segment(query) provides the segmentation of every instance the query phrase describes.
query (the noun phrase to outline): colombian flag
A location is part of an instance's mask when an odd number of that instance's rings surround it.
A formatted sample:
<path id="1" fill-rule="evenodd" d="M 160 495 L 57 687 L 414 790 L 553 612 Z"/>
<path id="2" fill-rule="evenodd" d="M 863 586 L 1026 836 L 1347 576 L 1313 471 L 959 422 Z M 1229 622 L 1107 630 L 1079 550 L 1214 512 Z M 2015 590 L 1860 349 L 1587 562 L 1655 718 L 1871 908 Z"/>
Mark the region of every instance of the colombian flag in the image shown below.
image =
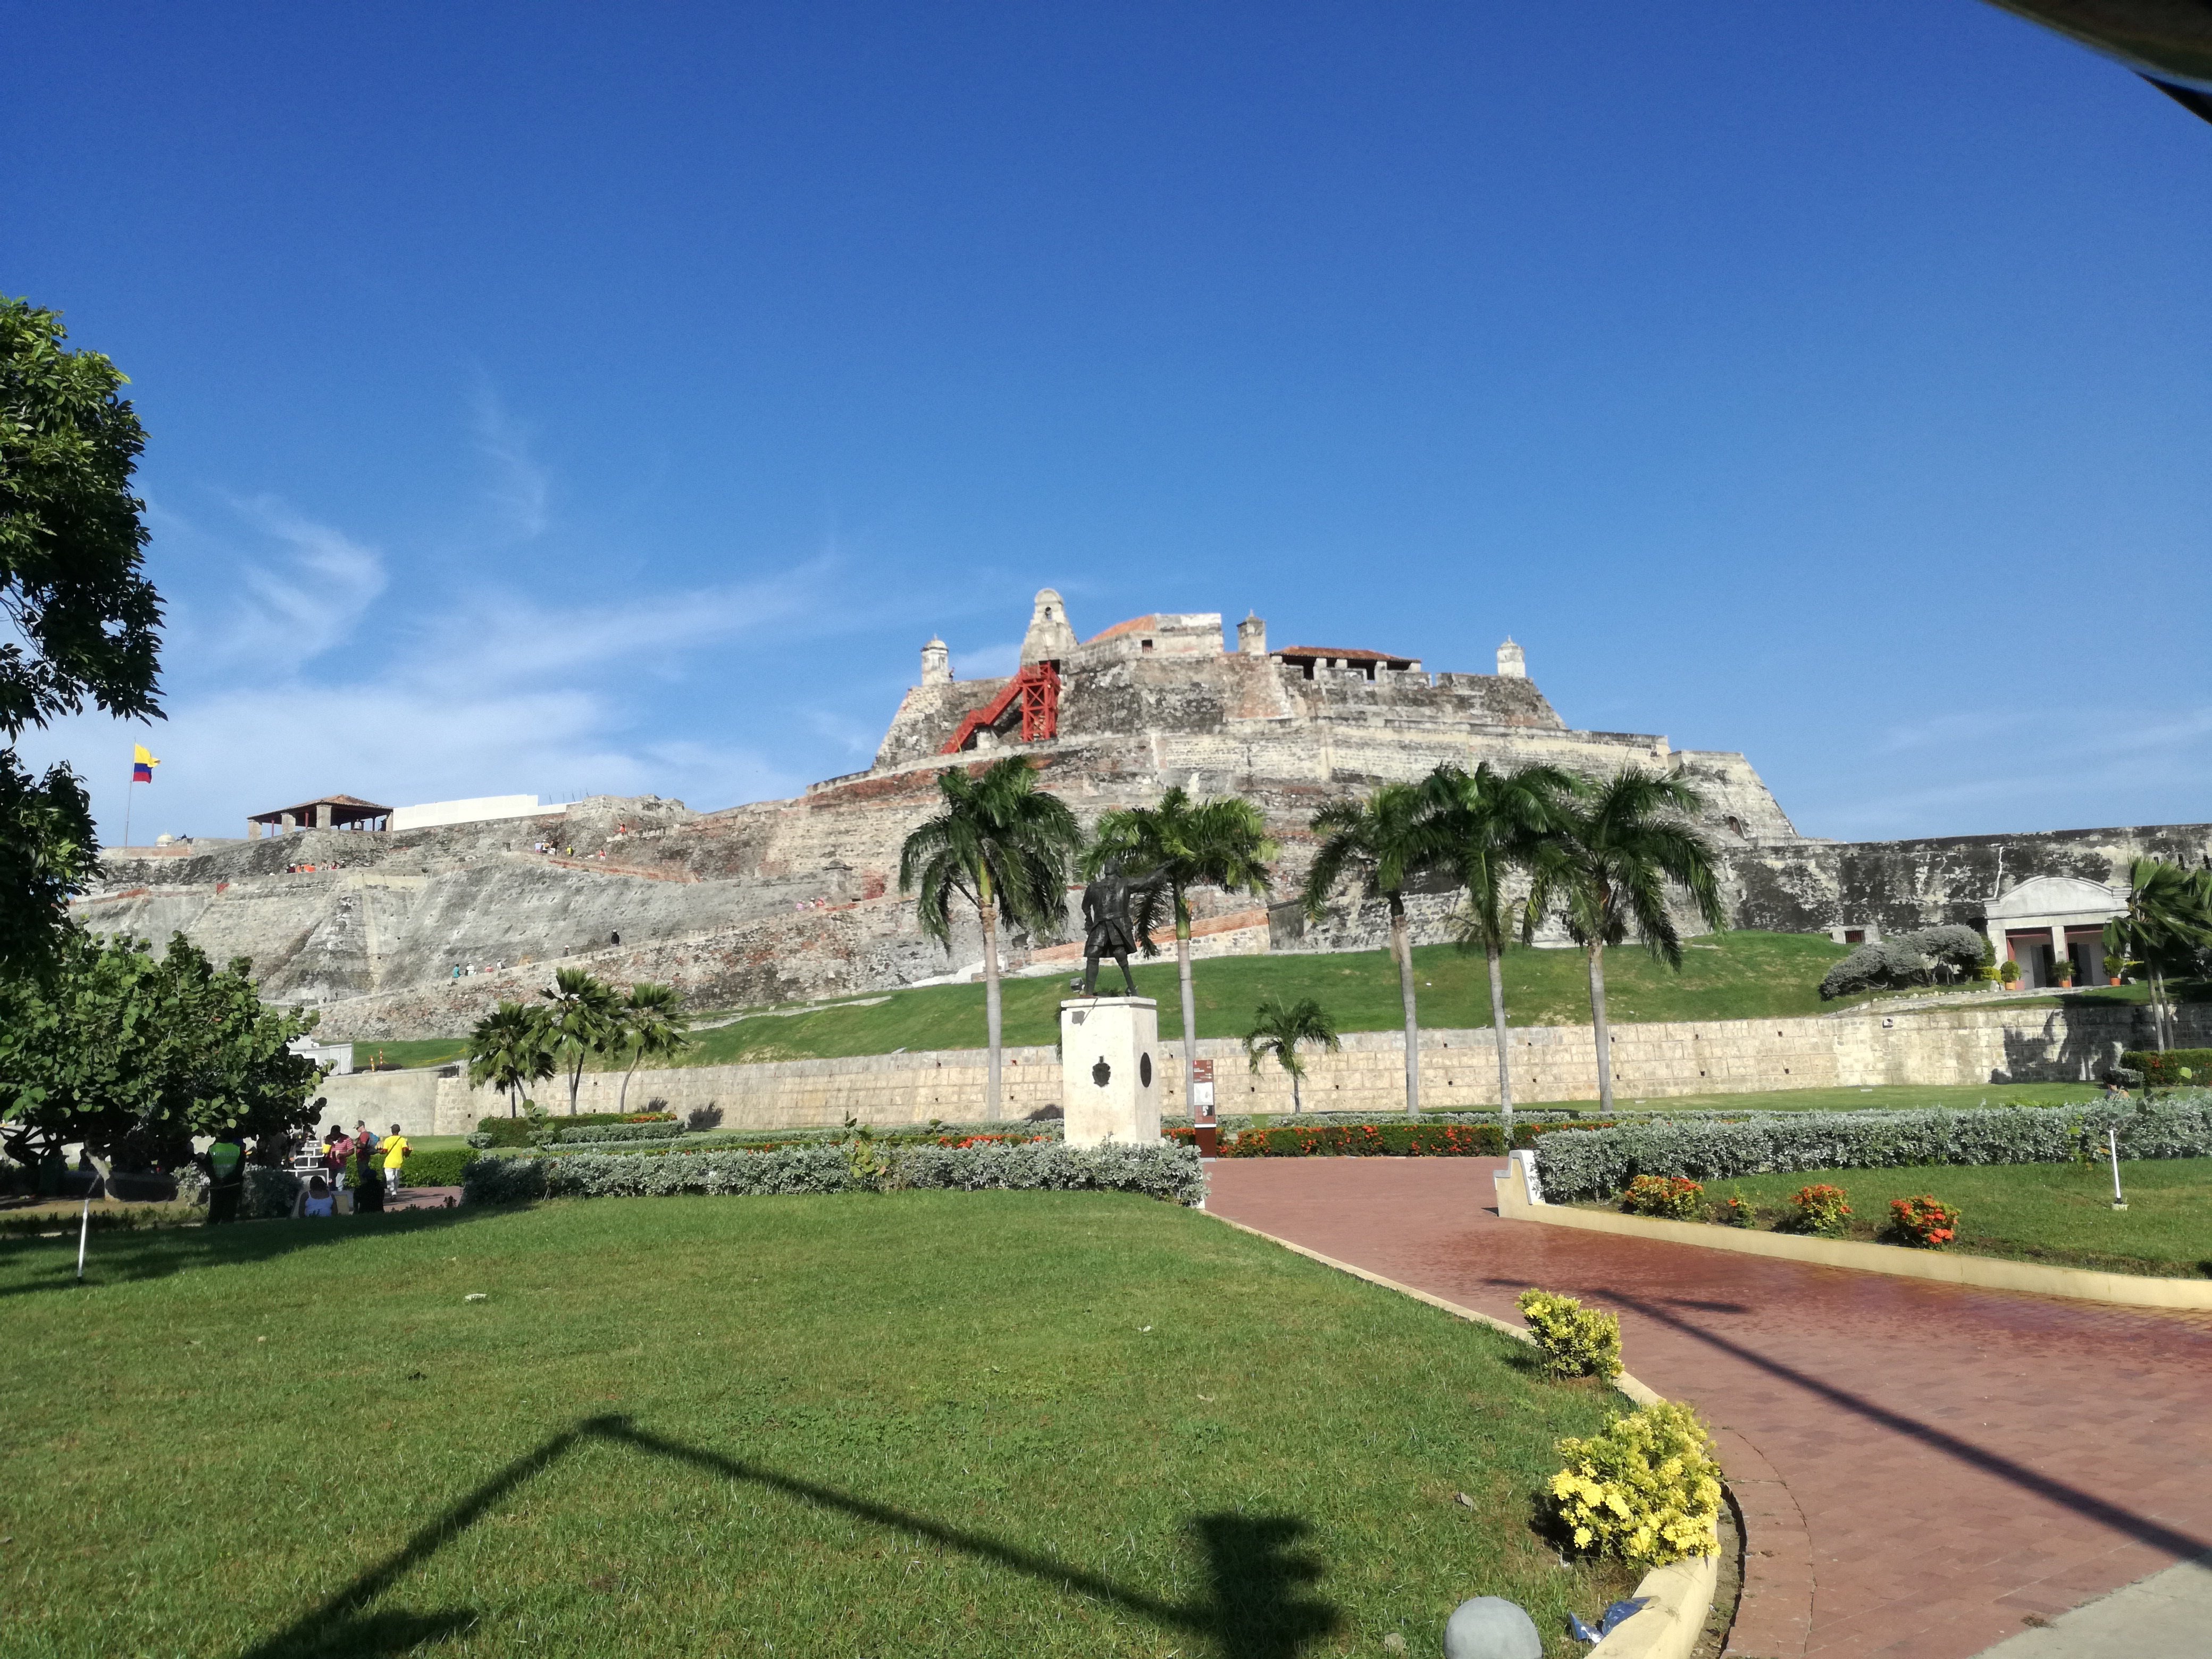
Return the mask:
<path id="1" fill-rule="evenodd" d="M 150 783 L 153 780 L 153 768 L 161 763 L 143 744 L 134 745 L 134 760 L 131 781 Z"/>

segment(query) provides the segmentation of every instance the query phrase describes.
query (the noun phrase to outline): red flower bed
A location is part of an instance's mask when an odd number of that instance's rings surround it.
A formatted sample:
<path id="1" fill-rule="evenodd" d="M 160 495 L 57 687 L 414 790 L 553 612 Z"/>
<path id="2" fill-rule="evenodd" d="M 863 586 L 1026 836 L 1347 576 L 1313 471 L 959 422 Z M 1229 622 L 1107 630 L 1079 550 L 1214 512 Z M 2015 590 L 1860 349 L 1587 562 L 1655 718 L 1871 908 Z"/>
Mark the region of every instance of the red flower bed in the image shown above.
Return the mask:
<path id="1" fill-rule="evenodd" d="M 1945 1205 L 1930 1195 L 1924 1194 L 1891 1201 L 1893 1231 L 1906 1243 L 1920 1248 L 1940 1249 L 1954 1241 L 1961 1213 L 1957 1206 Z"/>
<path id="2" fill-rule="evenodd" d="M 1254 1127 L 1220 1139 L 1218 1153 L 1224 1157 L 1386 1156 L 1497 1157 L 1509 1150 L 1502 1126 L 1496 1124 L 1428 1124 L 1392 1123 Z M 1534 1146 L 1539 1136 L 1553 1129 L 1610 1127 L 1611 1121 L 1577 1120 L 1571 1122 L 1516 1123 L 1512 1146 L 1523 1149 Z M 1196 1132 L 1188 1127 L 1167 1129 L 1168 1137 L 1182 1144 L 1194 1144 Z"/>

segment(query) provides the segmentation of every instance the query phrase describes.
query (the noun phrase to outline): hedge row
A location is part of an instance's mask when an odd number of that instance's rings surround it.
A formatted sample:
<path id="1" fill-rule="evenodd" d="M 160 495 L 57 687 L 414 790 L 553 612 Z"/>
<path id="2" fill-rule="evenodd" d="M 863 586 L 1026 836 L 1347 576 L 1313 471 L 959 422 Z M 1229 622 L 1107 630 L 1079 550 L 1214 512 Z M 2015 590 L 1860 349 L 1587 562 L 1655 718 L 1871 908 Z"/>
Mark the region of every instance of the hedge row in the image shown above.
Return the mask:
<path id="1" fill-rule="evenodd" d="M 1503 1156 L 1510 1148 L 1501 1123 L 1423 1123 L 1402 1122 L 1280 1127 L 1248 1129 L 1218 1141 L 1218 1155 L 1236 1158 L 1336 1156 L 1449 1157 Z M 1534 1146 L 1538 1138 L 1565 1127 L 1557 1122 L 1516 1121 L 1510 1145 L 1522 1149 Z M 1170 1138 L 1182 1144 L 1194 1144 L 1195 1131 L 1176 1127 L 1167 1132 Z"/>
<path id="2" fill-rule="evenodd" d="M 1206 1183 L 1194 1151 L 1163 1146 L 1071 1148 L 1056 1142 L 956 1146 L 916 1146 L 883 1152 L 866 1146 L 788 1146 L 764 1152 L 713 1152 L 643 1158 L 611 1154 L 582 1154 L 557 1157 L 479 1157 L 468 1169 L 464 1196 L 471 1203 L 512 1201 L 555 1196 L 653 1196 L 687 1194 L 765 1195 L 910 1188 L 1102 1190 L 1132 1192 L 1189 1205 L 1203 1200 Z"/>
<path id="3" fill-rule="evenodd" d="M 2120 1060 L 2123 1066 L 2140 1072 L 2146 1085 L 2155 1087 L 2201 1086 L 2212 1080 L 2212 1048 L 2159 1051 L 2126 1051 Z"/>
<path id="4" fill-rule="evenodd" d="M 554 1135 L 556 1144 L 565 1145 L 672 1139 L 686 1133 L 684 1125 L 670 1118 L 641 1122 L 609 1122 L 573 1126 L 562 1121 Z"/>
<path id="5" fill-rule="evenodd" d="M 542 1128 L 558 1133 L 588 1127 L 674 1121 L 672 1114 L 665 1112 L 635 1113 L 610 1113 L 550 1114 L 539 1119 L 524 1115 L 489 1115 L 480 1119 L 471 1144 L 480 1146 L 526 1147 L 534 1144 L 533 1136 Z"/>
<path id="6" fill-rule="evenodd" d="M 466 1168 L 481 1155 L 473 1149 L 459 1148 L 413 1153 L 404 1162 L 402 1185 L 407 1187 L 452 1186 L 463 1184 Z"/>
<path id="7" fill-rule="evenodd" d="M 2097 1101 L 2059 1107 L 1808 1113 L 1771 1115 L 1732 1122 L 1661 1122 L 1620 1125 L 1602 1130 L 1563 1129 L 1545 1134 L 1537 1162 L 1545 1194 L 1553 1201 L 1611 1195 L 1641 1174 L 1707 1180 L 1800 1170 L 2063 1163 L 2102 1153 L 2107 1129 L 2116 1130 L 2121 1152 L 2133 1159 L 2212 1156 L 2212 1092 L 2197 1091 L 2143 1103 Z"/>

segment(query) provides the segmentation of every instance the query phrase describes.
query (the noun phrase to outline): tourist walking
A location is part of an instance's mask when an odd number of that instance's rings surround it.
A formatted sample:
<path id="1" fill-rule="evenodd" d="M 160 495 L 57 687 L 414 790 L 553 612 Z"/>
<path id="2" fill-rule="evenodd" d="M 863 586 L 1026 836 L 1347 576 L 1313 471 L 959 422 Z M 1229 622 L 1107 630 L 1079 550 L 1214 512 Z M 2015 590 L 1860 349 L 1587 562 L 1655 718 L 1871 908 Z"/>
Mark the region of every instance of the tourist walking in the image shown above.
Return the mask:
<path id="1" fill-rule="evenodd" d="M 332 1123 L 325 1133 L 322 1151 L 322 1164 L 333 1191 L 343 1191 L 345 1184 L 345 1164 L 350 1150 L 350 1143 L 339 1124 Z"/>
<path id="2" fill-rule="evenodd" d="M 243 1139 L 235 1129 L 226 1129 L 210 1146 L 206 1158 L 211 1180 L 209 1225 L 236 1221 L 243 1190 L 246 1150 Z"/>
<path id="3" fill-rule="evenodd" d="M 380 1211 L 383 1204 L 384 1178 L 378 1153 L 379 1138 L 367 1129 L 365 1124 L 357 1122 L 353 1140 L 356 1191 L 355 1206 L 356 1212 Z"/>
<path id="4" fill-rule="evenodd" d="M 380 1148 L 384 1167 L 384 1176 L 387 1196 L 396 1196 L 401 1187 L 404 1161 L 412 1149 L 402 1133 L 400 1124 L 393 1123 L 389 1136 L 384 1137 Z"/>

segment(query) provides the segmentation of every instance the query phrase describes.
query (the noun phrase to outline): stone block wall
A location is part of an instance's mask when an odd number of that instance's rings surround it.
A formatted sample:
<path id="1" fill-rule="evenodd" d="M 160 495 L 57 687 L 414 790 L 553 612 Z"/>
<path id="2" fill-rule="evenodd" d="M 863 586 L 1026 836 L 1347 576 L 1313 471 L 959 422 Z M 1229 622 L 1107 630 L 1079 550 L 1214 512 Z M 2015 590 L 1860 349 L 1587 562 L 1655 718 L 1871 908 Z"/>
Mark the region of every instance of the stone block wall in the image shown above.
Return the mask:
<path id="1" fill-rule="evenodd" d="M 1616 1103 L 1625 1106 L 1688 1095 L 1811 1088 L 2094 1080 L 2122 1050 L 2149 1041 L 2148 1019 L 2135 1009 L 2010 1008 L 1995 1005 L 1783 1020 L 1637 1024 L 1613 1028 Z M 987 1066 L 981 1050 L 949 1051 L 638 1072 L 627 1093 L 629 1110 L 719 1109 L 726 1130 L 837 1125 L 849 1116 L 878 1127 L 979 1120 Z M 421 1071 L 326 1079 L 327 1121 L 364 1118 L 380 1130 L 396 1120 L 408 1134 L 460 1134 L 506 1106 L 493 1092 Z M 1305 1109 L 1388 1112 L 1403 1109 L 1402 1039 L 1395 1032 L 1347 1035 L 1340 1053 L 1308 1055 Z M 1589 1101 L 1598 1095 L 1590 1027 L 1514 1027 L 1507 1041 L 1516 1101 Z M 1489 1030 L 1425 1030 L 1421 1061 L 1423 1106 L 1437 1110 L 1492 1109 L 1498 1102 L 1496 1048 Z M 1201 1041 L 1199 1055 L 1215 1060 L 1218 1111 L 1288 1114 L 1292 1107 L 1289 1078 L 1272 1059 L 1254 1073 L 1234 1040 Z M 1053 1048 L 1008 1048 L 1001 1087 L 1006 1117 L 1015 1120 L 1060 1102 L 1060 1064 Z M 1165 1113 L 1187 1115 L 1180 1043 L 1164 1042 L 1158 1057 Z M 620 1073 L 586 1073 L 577 1102 L 582 1112 L 614 1111 L 623 1102 Z M 2212 1047 L 2212 1006 L 2181 1009 L 2182 1042 Z M 565 1084 L 542 1085 L 534 1097 L 556 1116 L 567 1109 Z"/>

